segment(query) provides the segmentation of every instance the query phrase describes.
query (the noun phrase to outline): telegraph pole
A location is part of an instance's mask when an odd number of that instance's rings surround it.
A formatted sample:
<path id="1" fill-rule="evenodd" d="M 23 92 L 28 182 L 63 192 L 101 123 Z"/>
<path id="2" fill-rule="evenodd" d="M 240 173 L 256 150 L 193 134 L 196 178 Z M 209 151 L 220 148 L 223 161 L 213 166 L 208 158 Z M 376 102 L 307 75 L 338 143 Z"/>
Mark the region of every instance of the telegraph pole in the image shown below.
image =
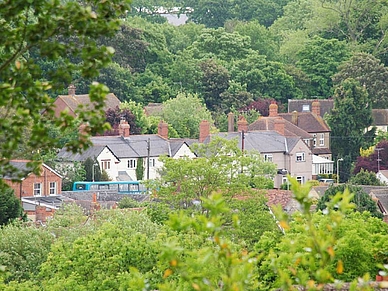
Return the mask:
<path id="1" fill-rule="evenodd" d="M 377 148 L 374 150 L 376 150 L 378 154 L 377 163 L 378 167 L 378 171 L 377 172 L 381 171 L 380 170 L 380 160 L 381 162 L 380 155 L 380 151 L 384 149 L 382 148 Z"/>
<path id="2" fill-rule="evenodd" d="M 147 180 L 149 180 L 150 170 L 150 138 L 148 138 L 147 143 Z"/>

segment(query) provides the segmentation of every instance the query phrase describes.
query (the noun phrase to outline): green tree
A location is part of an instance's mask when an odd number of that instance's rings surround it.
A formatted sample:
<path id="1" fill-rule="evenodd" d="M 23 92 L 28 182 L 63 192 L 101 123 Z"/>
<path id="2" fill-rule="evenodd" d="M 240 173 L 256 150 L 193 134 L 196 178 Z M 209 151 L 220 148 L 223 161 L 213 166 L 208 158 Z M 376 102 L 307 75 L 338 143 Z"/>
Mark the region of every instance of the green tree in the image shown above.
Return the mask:
<path id="1" fill-rule="evenodd" d="M 11 281 L 15 281 L 19 282 L 35 278 L 39 272 L 41 264 L 46 261 L 49 252 L 53 241 L 53 235 L 43 229 L 40 229 L 34 226 L 27 226 L 20 223 L 14 223 L 0 228 L 0 265 L 5 267 L 5 271 L 4 281 L 7 283 Z"/>
<path id="2" fill-rule="evenodd" d="M 158 188 L 158 196 L 174 203 L 179 207 L 191 207 L 193 199 L 199 201 L 203 197 L 208 198 L 214 191 L 221 191 L 226 195 L 233 196 L 241 194 L 248 194 L 252 188 L 261 189 L 266 189 L 273 188 L 273 182 L 272 178 L 275 173 L 275 164 L 264 161 L 260 154 L 253 152 L 243 153 L 237 144 L 237 140 L 228 140 L 218 137 L 213 137 L 208 144 L 200 144 L 192 145 L 194 151 L 199 156 L 195 159 L 184 158 L 180 159 L 174 159 L 167 157 L 163 158 L 163 167 Z"/>
<path id="3" fill-rule="evenodd" d="M 62 191 L 71 191 L 72 189 L 73 183 L 77 181 L 85 181 L 86 177 L 86 172 L 84 167 L 81 162 L 76 162 L 73 164 L 74 165 L 57 168 L 58 172 L 62 174 L 63 175 L 62 186 Z"/>
<path id="4" fill-rule="evenodd" d="M 298 56 L 299 60 L 296 65 L 305 72 L 311 81 L 310 96 L 317 96 L 321 98 L 326 98 L 332 95 L 332 82 L 331 78 L 337 71 L 338 65 L 349 58 L 349 52 L 345 43 L 335 39 L 331 39 L 327 40 L 317 36 L 316 36 L 307 42 L 305 47 L 299 51 Z"/>
<path id="5" fill-rule="evenodd" d="M 98 162 L 96 159 L 88 157 L 83 163 L 83 166 L 85 170 L 86 175 L 85 177 L 86 181 L 101 181 L 101 177 L 102 175 L 100 167 Z"/>
<path id="6" fill-rule="evenodd" d="M 373 108 L 386 108 L 388 104 L 388 87 L 387 83 L 388 79 L 388 70 L 380 60 L 370 54 L 364 53 L 356 53 L 349 60 L 339 66 L 338 73 L 333 76 L 333 81 L 336 86 L 346 79 L 352 78 L 358 81 L 366 90 L 372 103 Z"/>
<path id="7" fill-rule="evenodd" d="M 7 224 L 13 220 L 19 218 L 23 218 L 23 208 L 19 199 L 15 196 L 13 188 L 12 189 L 2 181 L 0 181 L 0 226 Z"/>
<path id="8" fill-rule="evenodd" d="M 202 120 L 207 120 L 212 124 L 212 119 L 210 113 L 202 103 L 200 99 L 195 95 L 179 93 L 174 99 L 171 99 L 163 103 L 163 119 L 176 130 L 180 137 L 184 137 L 199 138 L 199 125 Z"/>
<path id="9" fill-rule="evenodd" d="M 346 189 L 353 194 L 352 200 L 349 200 L 355 204 L 355 211 L 361 212 L 366 211 L 370 212 L 372 216 L 382 218 L 382 213 L 378 210 L 376 202 L 363 190 L 361 186 L 354 185 L 348 184 L 333 185 L 328 188 L 318 202 L 317 209 L 323 210 L 327 207 L 327 203 L 339 192 L 343 193 Z"/>
<path id="10" fill-rule="evenodd" d="M 368 133 L 364 133 L 364 130 L 372 125 L 372 114 L 371 103 L 365 88 L 361 87 L 359 83 L 353 79 L 346 79 L 341 85 L 336 87 L 334 97 L 334 107 L 330 115 L 327 120 L 331 130 L 331 148 L 333 152 L 333 156 L 338 158 L 341 157 L 349 156 L 349 163 L 343 163 L 344 166 L 348 165 L 345 177 L 348 177 L 350 173 L 350 163 L 354 162 L 359 154 L 359 149 L 362 147 L 368 147 L 373 140 L 368 139 Z"/>
<path id="11" fill-rule="evenodd" d="M 361 169 L 356 175 L 350 178 L 349 183 L 356 185 L 368 185 L 379 186 L 383 186 L 382 182 L 376 177 L 376 173 L 367 170 Z"/>
<path id="12" fill-rule="evenodd" d="M 144 176 L 144 162 L 142 157 L 140 157 L 137 162 L 136 169 L 136 179 L 138 180 L 142 180 Z"/>
<path id="13" fill-rule="evenodd" d="M 10 0 L 0 3 L 0 18 L 2 22 L 0 48 L 1 53 L 0 62 L 0 78 L 1 82 L 0 103 L 0 140 L 2 145 L 0 153 L 0 172 L 3 174 L 11 169 L 8 162 L 20 142 L 25 139 L 22 129 L 27 124 L 32 124 L 30 137 L 27 142 L 30 148 L 43 149 L 58 148 L 58 140 L 49 138 L 47 132 L 51 125 L 46 121 L 51 120 L 62 129 L 67 128 L 72 122 L 74 118 L 68 114 L 64 113 L 55 118 L 52 101 L 47 93 L 52 89 L 54 93 L 72 82 L 72 73 L 79 72 L 83 77 L 92 79 L 98 77 L 98 71 L 109 63 L 114 51 L 111 47 L 97 46 L 96 41 L 100 36 L 111 36 L 120 26 L 120 17 L 130 8 L 128 0 L 115 0 L 107 2 L 93 1 L 87 6 L 85 2 L 69 1 L 14 1 Z M 77 113 L 81 121 L 88 122 L 87 132 L 92 134 L 104 131 L 107 127 L 104 123 L 104 118 L 102 111 L 105 97 L 110 90 L 101 84 L 93 83 L 90 87 L 89 97 L 95 104 L 95 110 L 81 110 Z M 76 151 L 90 145 L 84 133 L 79 133 L 79 139 L 68 144 L 72 150 Z M 55 68 L 43 74 L 37 59 L 44 59 L 58 64 Z"/>

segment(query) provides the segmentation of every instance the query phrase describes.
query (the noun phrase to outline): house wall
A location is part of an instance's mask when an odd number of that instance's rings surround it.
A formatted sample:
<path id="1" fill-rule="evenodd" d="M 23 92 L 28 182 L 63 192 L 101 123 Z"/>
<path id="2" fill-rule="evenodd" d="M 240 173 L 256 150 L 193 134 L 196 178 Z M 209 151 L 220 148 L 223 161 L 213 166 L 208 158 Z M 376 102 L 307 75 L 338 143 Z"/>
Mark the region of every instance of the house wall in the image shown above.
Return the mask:
<path id="1" fill-rule="evenodd" d="M 191 158 L 191 159 L 196 157 L 195 155 L 186 144 L 183 144 L 182 146 L 173 157 L 174 159 L 183 158 L 181 157 L 186 157 Z"/>
<path id="2" fill-rule="evenodd" d="M 312 155 L 311 151 L 307 146 L 301 139 L 294 148 L 290 151 L 288 159 L 289 159 L 289 169 L 291 176 L 295 178 L 300 177 L 302 177 L 302 183 L 304 183 L 308 181 L 308 180 L 312 180 Z M 298 152 L 299 153 L 304 153 L 305 158 L 304 161 L 297 161 Z"/>
<path id="3" fill-rule="evenodd" d="M 62 178 L 52 171 L 45 167 L 42 167 L 42 175 L 38 176 L 32 173 L 30 174 L 24 179 L 20 182 L 13 182 L 10 180 L 4 180 L 14 191 L 16 197 L 20 198 L 25 197 L 29 197 L 34 196 L 34 183 L 41 183 L 41 196 L 50 196 L 50 182 L 56 182 L 56 193 L 53 193 L 53 195 L 61 194 L 62 182 Z"/>
<path id="4" fill-rule="evenodd" d="M 105 170 L 109 176 L 111 180 L 115 181 L 117 180 L 118 172 L 120 169 L 120 162 L 112 153 L 109 149 L 105 147 L 104 149 L 97 158 L 97 160 L 99 164 L 101 170 Z M 109 168 L 107 168 L 107 165 L 109 161 Z"/>

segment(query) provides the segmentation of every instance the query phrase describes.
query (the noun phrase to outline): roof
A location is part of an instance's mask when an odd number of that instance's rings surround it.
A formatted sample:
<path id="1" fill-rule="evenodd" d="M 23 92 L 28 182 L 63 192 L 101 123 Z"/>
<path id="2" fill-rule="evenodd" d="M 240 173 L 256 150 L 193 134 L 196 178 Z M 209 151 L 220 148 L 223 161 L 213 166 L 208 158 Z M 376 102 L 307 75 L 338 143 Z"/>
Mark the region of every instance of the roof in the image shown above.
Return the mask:
<path id="1" fill-rule="evenodd" d="M 376 126 L 381 126 L 388 125 L 388 109 L 372 109 L 373 125 Z"/>
<path id="2" fill-rule="evenodd" d="M 297 119 L 297 123 L 296 121 L 295 125 L 309 133 L 324 132 L 330 132 L 330 129 L 322 117 L 311 112 L 298 112 Z M 293 120 L 293 113 L 279 113 L 279 115 L 290 122 L 294 121 Z"/>
<path id="3" fill-rule="evenodd" d="M 92 104 L 89 97 L 89 94 L 84 94 L 82 95 L 59 95 L 56 99 L 61 99 L 69 108 L 71 110 L 74 112 L 80 104 L 81 105 L 88 106 L 90 109 Z M 105 101 L 105 105 L 103 108 L 104 112 L 105 111 L 110 108 L 115 108 L 120 105 L 120 101 L 113 93 L 109 93 L 106 97 Z"/>
<path id="4" fill-rule="evenodd" d="M 275 120 L 280 118 L 279 117 L 281 116 L 271 117 L 261 117 L 261 115 L 258 119 L 248 126 L 248 130 L 250 131 L 265 130 L 275 130 Z M 303 129 L 295 125 L 291 122 L 286 119 L 282 118 L 284 121 L 284 135 L 287 136 L 298 136 L 302 138 L 303 139 L 312 139 L 312 135 Z"/>
<path id="5" fill-rule="evenodd" d="M 107 148 L 113 153 L 110 148 L 104 145 L 93 145 L 81 153 L 74 153 L 70 151 L 69 151 L 65 148 L 61 149 L 58 153 L 56 157 L 64 161 L 83 162 L 88 158 L 95 158 L 99 156 L 102 151 L 106 148 Z"/>
<path id="6" fill-rule="evenodd" d="M 32 174 L 32 168 L 28 166 L 28 163 L 33 162 L 29 160 L 10 160 L 9 164 L 13 167 L 15 168 L 17 173 L 22 173 L 22 178 L 23 178 L 27 177 L 31 172 Z M 61 178 L 63 177 L 57 172 L 46 164 L 42 163 L 42 167 L 44 167 L 53 173 Z M 16 179 L 20 178 L 20 176 L 18 177 L 13 176 L 12 174 L 8 175 L 7 174 L 2 178 L 7 179 Z"/>
<path id="7" fill-rule="evenodd" d="M 48 208 L 54 209 L 58 209 L 62 204 L 65 201 L 73 201 L 73 200 L 64 196 L 60 195 L 54 195 L 52 196 L 40 196 L 26 197 L 22 197 L 22 203 L 25 204 L 23 203 L 31 204 L 37 206 L 44 206 Z"/>
<path id="8" fill-rule="evenodd" d="M 255 150 L 261 153 L 266 153 L 285 152 L 289 151 L 294 148 L 300 139 L 299 137 L 285 137 L 275 131 L 249 131 L 244 134 L 244 150 Z M 238 147 L 242 148 L 241 136 L 241 132 L 230 132 L 228 133 L 221 133 L 215 134 L 218 136 L 229 140 L 234 139 L 238 139 Z M 208 143 L 212 135 L 203 141 Z"/>
<path id="9" fill-rule="evenodd" d="M 329 163 L 334 164 L 334 161 L 324 158 L 318 156 L 314 154 L 313 154 L 312 158 L 313 162 L 313 164 L 322 164 Z"/>
<path id="10" fill-rule="evenodd" d="M 312 149 L 312 153 L 315 155 L 320 155 L 331 154 L 332 152 L 329 148 L 323 147 L 325 148 L 315 147 Z"/>
<path id="11" fill-rule="evenodd" d="M 290 113 L 294 111 L 300 112 L 304 112 L 303 109 L 304 109 L 304 105 L 308 105 L 311 112 L 312 104 L 313 102 L 317 100 L 317 99 L 306 99 L 300 100 L 292 99 L 288 99 L 288 112 Z M 330 114 L 331 111 L 334 107 L 334 100 L 332 99 L 319 99 L 318 100 L 320 104 L 320 114 L 322 118 L 326 113 Z"/>
<path id="12" fill-rule="evenodd" d="M 161 103 L 149 103 L 148 105 L 144 107 L 144 111 L 146 116 L 161 116 L 162 114 L 163 108 L 163 104 Z"/>

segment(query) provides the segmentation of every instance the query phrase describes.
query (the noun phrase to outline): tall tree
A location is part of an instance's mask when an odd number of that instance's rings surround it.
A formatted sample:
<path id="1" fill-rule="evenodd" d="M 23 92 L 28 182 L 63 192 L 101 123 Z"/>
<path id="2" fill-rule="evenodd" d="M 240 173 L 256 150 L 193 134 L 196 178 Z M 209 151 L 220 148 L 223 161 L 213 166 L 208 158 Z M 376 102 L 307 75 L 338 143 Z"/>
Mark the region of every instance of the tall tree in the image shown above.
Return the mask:
<path id="1" fill-rule="evenodd" d="M 197 95 L 179 93 L 176 98 L 171 99 L 163 103 L 163 117 L 165 121 L 175 129 L 180 137 L 199 138 L 199 125 L 202 120 L 206 120 L 213 124 L 210 112 L 208 111 L 206 107 L 198 97 Z"/>
<path id="2" fill-rule="evenodd" d="M 371 141 L 367 139 L 369 133 L 364 133 L 365 129 L 372 125 L 372 115 L 371 102 L 365 89 L 358 82 L 353 79 L 347 79 L 336 87 L 334 95 L 334 107 L 328 119 L 328 123 L 331 129 L 331 148 L 333 152 L 333 156 L 337 159 L 349 155 L 350 159 L 350 162 L 354 162 L 359 153 L 360 147 L 366 147 Z M 350 168 L 347 168 L 346 172 L 348 177 L 350 173 Z"/>
<path id="3" fill-rule="evenodd" d="M 366 53 L 356 53 L 347 61 L 339 66 L 338 73 L 333 76 L 333 81 L 335 85 L 340 83 L 347 78 L 352 78 L 358 81 L 363 86 L 365 86 L 372 104 L 373 108 L 387 108 L 388 104 L 388 68 L 384 66 L 378 58 Z"/>
<path id="4" fill-rule="evenodd" d="M 320 98 L 329 98 L 332 94 L 332 82 L 331 77 L 337 72 L 337 68 L 339 64 L 348 59 L 349 53 L 345 43 L 337 40 L 338 39 L 331 39 L 327 40 L 317 36 L 314 36 L 298 54 L 299 61 L 297 62 L 297 66 L 304 71 L 311 81 L 310 96 L 317 96 Z"/>
<path id="5" fill-rule="evenodd" d="M 13 220 L 18 218 L 22 218 L 23 216 L 23 208 L 20 201 L 15 195 L 13 189 L 9 188 L 3 181 L 0 181 L 0 226 L 7 224 Z"/>
<path id="6" fill-rule="evenodd" d="M 7 0 L 0 3 L 0 20 L 3 24 L 0 29 L 1 38 L 0 43 L 0 101 L 0 141 L 2 145 L 0 152 L 0 175 L 11 168 L 8 162 L 18 145 L 24 138 L 22 129 L 27 124 L 32 124 L 32 130 L 28 143 L 31 148 L 42 148 L 46 149 L 56 147 L 58 140 L 49 138 L 47 134 L 49 128 L 46 120 L 53 120 L 55 124 L 64 129 L 72 122 L 73 117 L 63 112 L 60 117 L 55 117 L 52 102 L 48 94 L 49 89 L 55 91 L 68 86 L 72 80 L 72 73 L 79 71 L 83 77 L 93 79 L 97 77 L 98 71 L 109 63 L 114 51 L 111 47 L 101 46 L 96 45 L 96 39 L 103 35 L 107 36 L 112 35 L 120 26 L 120 19 L 129 8 L 129 0 L 95 1 L 64 1 L 35 1 L 23 0 L 19 1 Z M 108 88 L 100 84 L 91 84 L 90 93 L 91 102 L 95 102 L 95 110 L 82 110 L 78 112 L 80 120 L 90 123 L 85 132 L 91 133 L 102 132 L 108 127 L 104 125 L 103 105 L 105 97 L 109 92 Z M 56 67 L 43 75 L 36 58 L 54 62 L 60 61 Z M 80 138 L 68 145 L 75 151 L 84 148 L 88 143 L 85 133 L 80 133 Z"/>

